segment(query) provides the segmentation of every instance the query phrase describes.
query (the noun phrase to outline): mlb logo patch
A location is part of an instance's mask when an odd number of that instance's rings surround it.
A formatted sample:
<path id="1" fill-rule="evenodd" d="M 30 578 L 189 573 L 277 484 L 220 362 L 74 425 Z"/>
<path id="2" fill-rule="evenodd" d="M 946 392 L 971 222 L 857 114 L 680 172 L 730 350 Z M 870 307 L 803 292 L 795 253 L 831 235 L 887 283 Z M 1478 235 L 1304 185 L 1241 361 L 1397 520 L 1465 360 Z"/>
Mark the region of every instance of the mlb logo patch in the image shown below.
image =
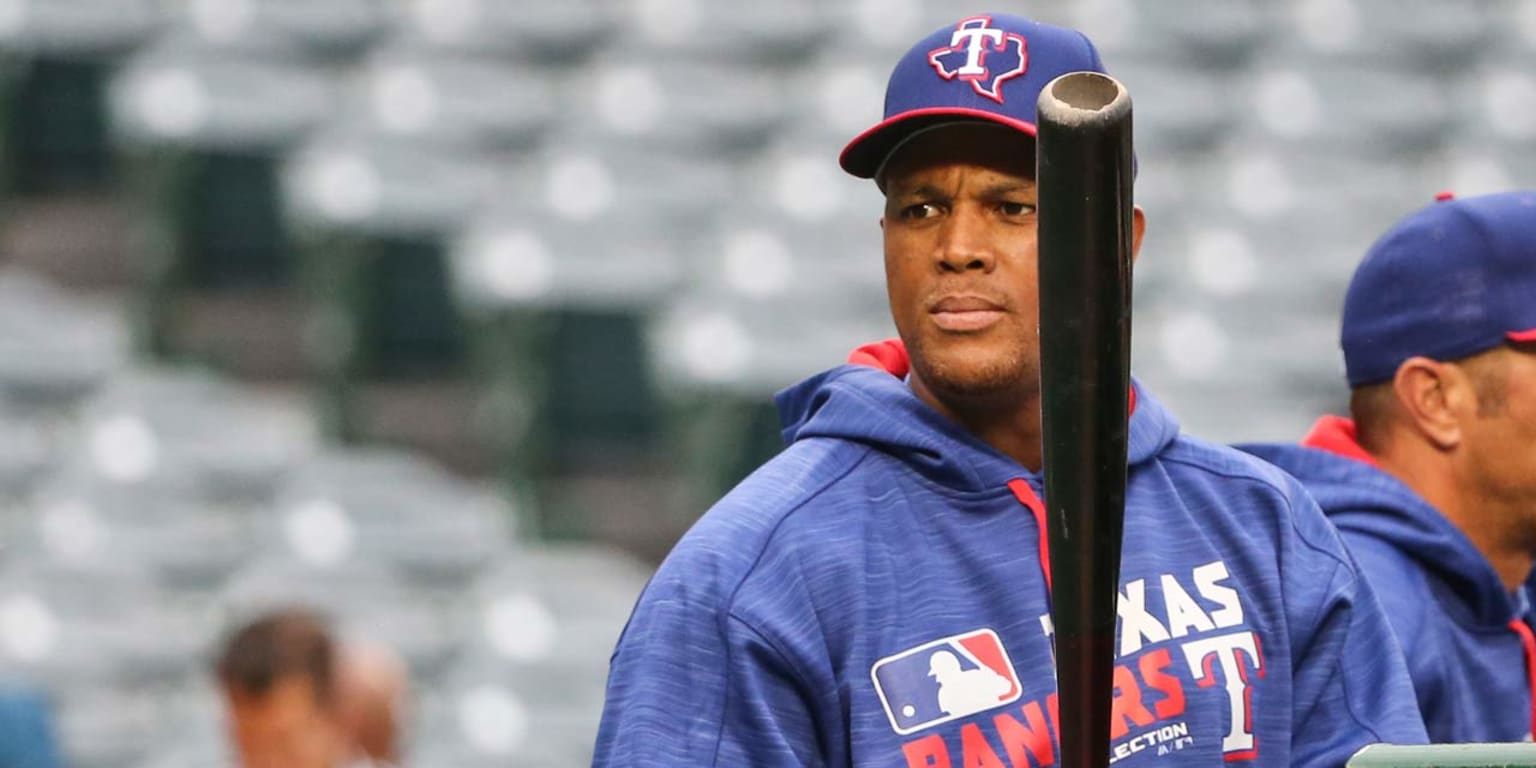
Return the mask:
<path id="1" fill-rule="evenodd" d="M 1022 689 L 1012 664 L 997 634 L 990 629 L 980 629 L 933 641 L 881 659 L 870 669 L 874 684 L 895 733 L 903 735 L 1010 703 L 1021 698 Z"/>

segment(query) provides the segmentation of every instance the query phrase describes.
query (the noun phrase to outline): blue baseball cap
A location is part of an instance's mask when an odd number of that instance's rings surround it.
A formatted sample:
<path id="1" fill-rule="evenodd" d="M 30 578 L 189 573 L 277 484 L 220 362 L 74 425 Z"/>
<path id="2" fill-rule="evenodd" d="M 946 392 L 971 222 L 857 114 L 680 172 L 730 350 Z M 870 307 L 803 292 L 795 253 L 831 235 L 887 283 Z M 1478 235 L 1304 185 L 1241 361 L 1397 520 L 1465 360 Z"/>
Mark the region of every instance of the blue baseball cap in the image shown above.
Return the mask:
<path id="1" fill-rule="evenodd" d="M 1450 362 L 1512 342 L 1536 342 L 1536 189 L 1459 199 L 1442 194 L 1437 202 L 1406 217 L 1374 243 L 1353 276 L 1344 304 L 1341 340 L 1350 386 L 1356 387 L 1390 380 L 1403 361 L 1416 355 Z"/>
<path id="2" fill-rule="evenodd" d="M 859 178 L 874 178 L 893 151 L 916 132 L 943 123 L 965 120 L 988 121 L 1008 126 L 1034 137 L 1036 133 L 1036 107 L 1040 91 L 1057 76 L 1078 71 L 1105 71 L 1097 50 L 1083 33 L 1005 14 L 971 16 L 933 33 L 918 42 L 896 64 L 887 87 L 883 120 L 853 139 L 840 154 L 840 165 L 845 171 Z"/>

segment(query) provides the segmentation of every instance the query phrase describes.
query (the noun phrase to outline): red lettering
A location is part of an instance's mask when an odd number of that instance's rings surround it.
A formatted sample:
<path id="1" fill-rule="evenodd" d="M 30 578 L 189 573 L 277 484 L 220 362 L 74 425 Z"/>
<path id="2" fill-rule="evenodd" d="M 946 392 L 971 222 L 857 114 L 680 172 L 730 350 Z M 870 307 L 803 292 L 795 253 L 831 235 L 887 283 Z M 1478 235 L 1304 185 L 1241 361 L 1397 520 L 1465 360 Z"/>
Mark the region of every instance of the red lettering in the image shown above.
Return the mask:
<path id="1" fill-rule="evenodd" d="M 1170 654 L 1166 647 L 1143 655 L 1139 660 L 1139 669 L 1142 679 L 1147 686 L 1162 693 L 1165 697 L 1155 704 L 1155 709 L 1158 719 L 1166 719 L 1185 713 L 1186 704 L 1181 682 L 1177 677 L 1163 672 L 1173 664 Z"/>
<path id="2" fill-rule="evenodd" d="M 961 730 L 962 750 L 962 768 L 1006 768 L 990 745 L 979 727 L 975 723 L 963 725 Z"/>
<path id="3" fill-rule="evenodd" d="M 1111 740 L 1121 739 L 1129 733 L 1130 728 L 1125 719 L 1127 715 L 1136 726 L 1150 726 L 1155 720 L 1153 715 L 1142 702 L 1141 688 L 1130 669 L 1122 665 L 1117 665 L 1114 669 L 1112 704 Z"/>
<path id="4" fill-rule="evenodd" d="M 1043 767 L 1055 764 L 1054 744 L 1046 727 L 1045 716 L 1038 700 L 1027 704 L 1021 709 L 1025 722 L 1021 723 L 1007 712 L 994 717 L 994 724 L 1013 768 L 1026 768 L 1031 765 Z"/>
<path id="5" fill-rule="evenodd" d="M 903 745 L 903 752 L 906 758 L 908 768 L 951 768 L 951 762 L 944 740 L 937 733 L 916 740 L 910 741 Z"/>

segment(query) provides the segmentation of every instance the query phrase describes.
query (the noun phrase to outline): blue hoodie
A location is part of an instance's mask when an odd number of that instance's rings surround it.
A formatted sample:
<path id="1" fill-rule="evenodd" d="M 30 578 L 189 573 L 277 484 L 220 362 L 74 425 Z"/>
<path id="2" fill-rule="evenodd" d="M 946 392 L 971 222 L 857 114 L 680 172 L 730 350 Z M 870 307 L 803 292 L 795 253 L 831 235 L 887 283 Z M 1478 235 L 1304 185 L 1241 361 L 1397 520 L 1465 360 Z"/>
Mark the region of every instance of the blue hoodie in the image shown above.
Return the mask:
<path id="1" fill-rule="evenodd" d="M 789 447 L 729 493 L 685 535 L 646 587 L 612 658 L 606 705 L 597 743 L 596 766 L 1041 766 L 1058 764 L 1055 691 L 1039 478 L 924 405 L 896 375 L 869 367 L 843 366 L 809 379 L 778 396 Z M 1224 760 L 1264 766 L 1340 766 L 1363 745 L 1380 741 L 1422 744 L 1424 735 L 1401 658 L 1379 606 L 1315 504 L 1292 478 L 1241 453 L 1187 438 L 1157 402 L 1137 387 L 1131 428 L 1112 756 L 1122 766 L 1218 765 Z"/>
<path id="2" fill-rule="evenodd" d="M 1533 718 L 1530 672 L 1536 643 L 1530 640 L 1529 609 L 1524 587 L 1511 595 L 1491 565 L 1460 530 L 1401 481 L 1374 466 L 1374 460 L 1355 442 L 1352 422 L 1335 416 L 1321 420 L 1302 445 L 1255 445 L 1242 448 L 1281 467 L 1302 481 L 1338 528 L 1368 580 L 1374 585 L 1405 652 L 1416 694 L 1431 741 L 1439 743 L 1529 741 Z"/>

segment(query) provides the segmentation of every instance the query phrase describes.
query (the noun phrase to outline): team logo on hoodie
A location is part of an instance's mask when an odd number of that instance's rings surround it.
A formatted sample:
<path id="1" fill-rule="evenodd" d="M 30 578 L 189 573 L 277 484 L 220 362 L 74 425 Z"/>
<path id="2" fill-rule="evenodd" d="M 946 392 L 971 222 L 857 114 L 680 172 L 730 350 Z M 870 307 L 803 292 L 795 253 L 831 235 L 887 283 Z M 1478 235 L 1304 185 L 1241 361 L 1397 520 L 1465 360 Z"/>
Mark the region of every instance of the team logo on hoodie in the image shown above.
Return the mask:
<path id="1" fill-rule="evenodd" d="M 929 642 L 881 659 L 872 666 L 871 673 L 875 687 L 893 728 L 897 734 L 903 735 L 1011 703 L 1021 698 L 1022 689 L 1012 664 L 997 634 L 992 629 L 979 629 Z"/>

